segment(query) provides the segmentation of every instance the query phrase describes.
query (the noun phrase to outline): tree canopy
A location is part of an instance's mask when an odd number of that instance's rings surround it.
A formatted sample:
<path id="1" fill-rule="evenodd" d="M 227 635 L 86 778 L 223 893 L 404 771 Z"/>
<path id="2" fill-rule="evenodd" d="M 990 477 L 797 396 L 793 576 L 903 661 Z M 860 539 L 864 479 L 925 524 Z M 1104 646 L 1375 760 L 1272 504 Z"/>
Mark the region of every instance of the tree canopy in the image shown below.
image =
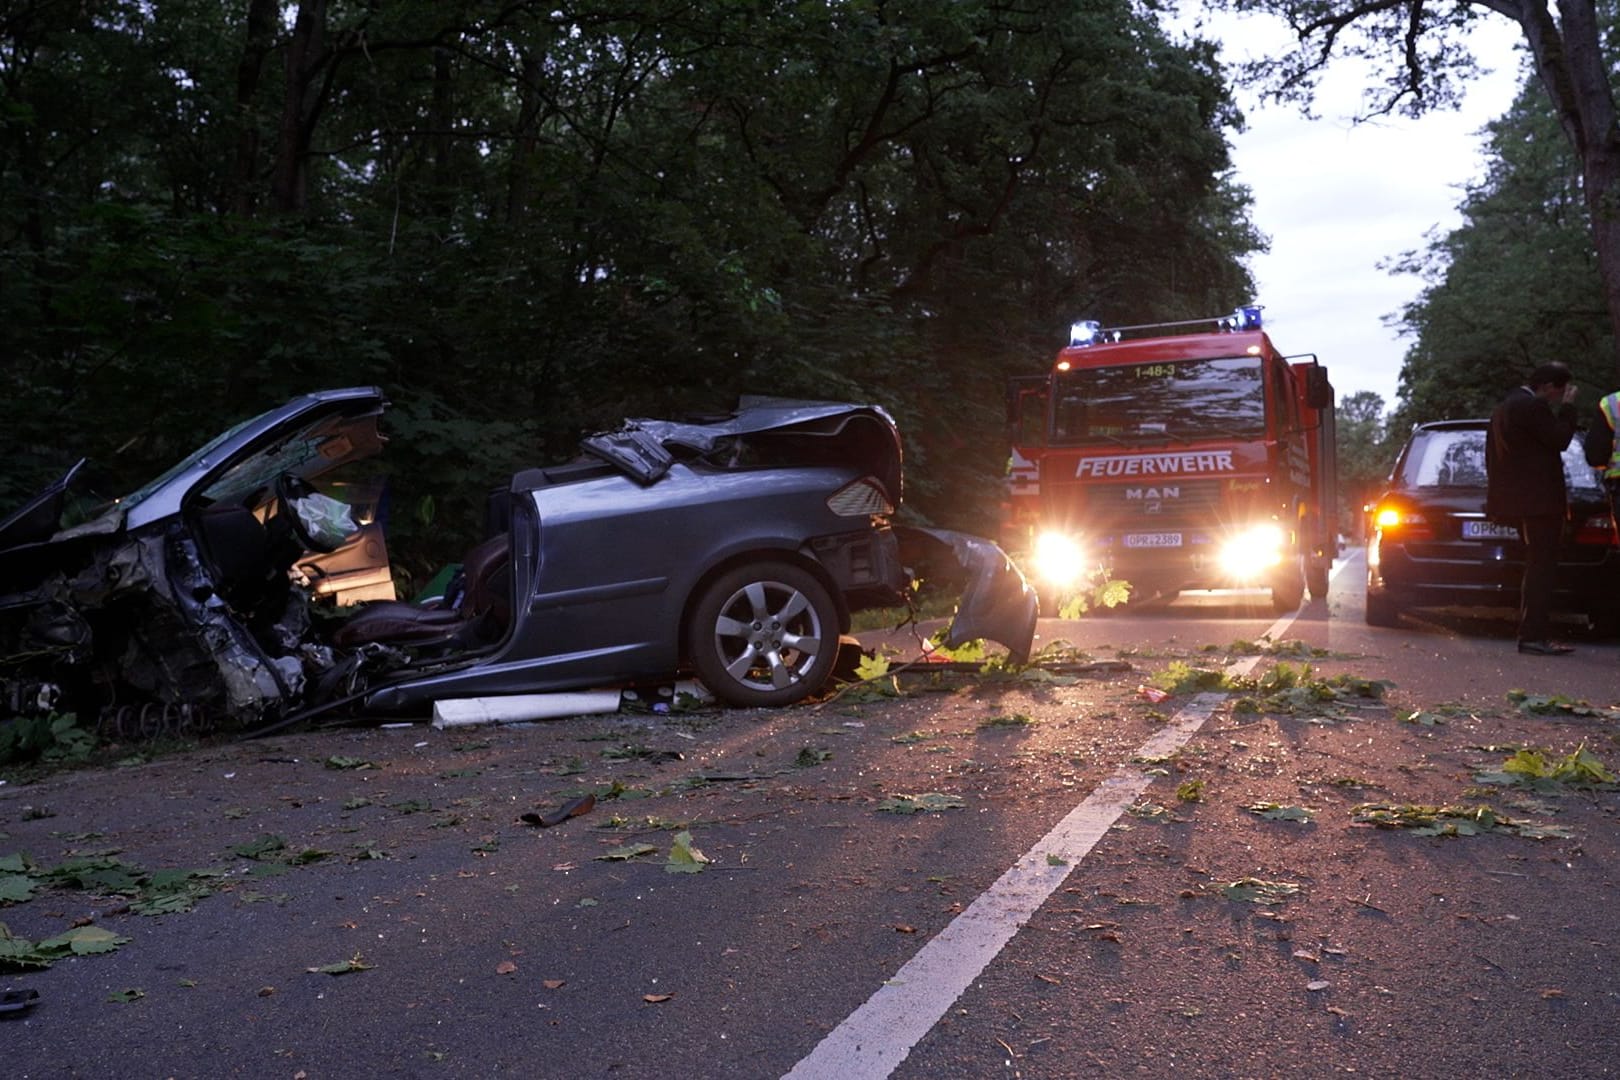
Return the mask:
<path id="1" fill-rule="evenodd" d="M 1422 274 L 1426 284 L 1418 298 L 1401 312 L 1401 326 L 1412 339 L 1400 376 L 1400 402 L 1390 425 L 1402 434 L 1413 424 L 1430 420 L 1484 416 L 1539 363 L 1556 358 L 1569 363 L 1587 404 L 1613 387 L 1613 348 L 1597 264 L 1590 240 L 1579 169 L 1566 143 L 1559 139 L 1545 95 L 1528 85 L 1507 114 L 1487 126 L 1489 167 L 1483 179 L 1469 189 L 1459 207 L 1464 223 L 1402 259 L 1399 269 Z"/>
<path id="2" fill-rule="evenodd" d="M 999 401 L 1004 374 L 1041 368 L 1076 315 L 1135 322 L 1210 315 L 1251 298 L 1243 257 L 1264 244 L 1248 220 L 1248 192 L 1232 178 L 1225 133 L 1241 123 L 1211 43 L 1173 41 L 1131 0 L 856 0 L 835 4 L 669 0 L 95 0 L 10 6 L 0 16 L 0 366 L 10 417 L 0 436 L 0 513 L 68 456 L 99 460 L 110 489 L 143 479 L 228 423 L 308 388 L 376 382 L 393 398 L 395 493 L 425 511 L 472 517 L 486 489 L 512 467 L 571 454 L 577 435 L 625 417 L 724 406 L 738 391 L 876 401 L 894 410 L 906 435 L 913 513 L 982 528 L 1005 453 Z"/>
<path id="3" fill-rule="evenodd" d="M 1323 72 L 1336 56 L 1366 64 L 1370 73 L 1368 114 L 1400 112 L 1413 116 L 1454 102 L 1478 67 L 1468 45 L 1468 33 L 1480 19 L 1504 17 L 1517 24 L 1529 57 L 1532 73 L 1579 170 L 1579 193 L 1586 207 L 1590 241 L 1595 254 L 1612 350 L 1620 341 L 1620 135 L 1611 77 L 1619 61 L 1613 4 L 1596 0 L 1559 0 L 1553 7 L 1540 0 L 1224 0 L 1221 5 L 1237 11 L 1269 13 L 1287 20 L 1301 46 L 1289 56 L 1254 62 L 1247 70 L 1248 80 L 1276 99 L 1308 103 Z M 1608 383 L 1620 376 L 1620 353 L 1610 352 Z"/>

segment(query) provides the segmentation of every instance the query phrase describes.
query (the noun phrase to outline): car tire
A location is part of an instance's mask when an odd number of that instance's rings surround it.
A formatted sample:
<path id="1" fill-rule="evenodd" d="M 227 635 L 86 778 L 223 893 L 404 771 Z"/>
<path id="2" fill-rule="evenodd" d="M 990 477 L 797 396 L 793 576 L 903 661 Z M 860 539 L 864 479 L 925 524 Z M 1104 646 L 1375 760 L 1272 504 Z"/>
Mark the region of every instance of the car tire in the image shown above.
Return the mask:
<path id="1" fill-rule="evenodd" d="M 808 571 L 786 562 L 768 561 L 735 567 L 708 584 L 691 610 L 687 630 L 689 657 L 699 679 L 721 701 L 740 707 L 780 706 L 795 703 L 817 692 L 826 683 L 839 654 L 839 612 L 827 589 Z"/>
<path id="2" fill-rule="evenodd" d="M 1396 627 L 1399 622 L 1399 609 L 1386 595 L 1369 592 L 1365 596 L 1365 621 L 1367 625 L 1386 628 Z"/>
<path id="3" fill-rule="evenodd" d="M 1589 620 L 1592 631 L 1599 638 L 1610 639 L 1620 637 L 1620 609 L 1603 609 L 1590 613 Z"/>
<path id="4" fill-rule="evenodd" d="M 1273 610 L 1277 614 L 1286 614 L 1296 611 L 1304 600 L 1305 580 L 1298 560 L 1292 560 L 1286 566 L 1282 574 L 1274 580 L 1271 586 L 1271 597 Z"/>

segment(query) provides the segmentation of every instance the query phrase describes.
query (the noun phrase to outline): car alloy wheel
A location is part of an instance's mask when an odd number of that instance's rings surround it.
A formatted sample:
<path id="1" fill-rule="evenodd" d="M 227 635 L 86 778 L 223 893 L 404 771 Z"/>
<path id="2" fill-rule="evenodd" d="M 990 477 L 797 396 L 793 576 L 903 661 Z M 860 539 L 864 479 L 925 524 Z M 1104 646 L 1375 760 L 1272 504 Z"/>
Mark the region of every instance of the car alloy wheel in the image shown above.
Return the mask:
<path id="1" fill-rule="evenodd" d="M 732 568 L 709 584 L 693 609 L 688 626 L 689 655 L 699 678 L 720 699 L 735 706 L 775 706 L 799 701 L 820 689 L 828 677 L 838 654 L 838 614 L 830 594 L 810 572 L 788 563 L 771 561 Z"/>

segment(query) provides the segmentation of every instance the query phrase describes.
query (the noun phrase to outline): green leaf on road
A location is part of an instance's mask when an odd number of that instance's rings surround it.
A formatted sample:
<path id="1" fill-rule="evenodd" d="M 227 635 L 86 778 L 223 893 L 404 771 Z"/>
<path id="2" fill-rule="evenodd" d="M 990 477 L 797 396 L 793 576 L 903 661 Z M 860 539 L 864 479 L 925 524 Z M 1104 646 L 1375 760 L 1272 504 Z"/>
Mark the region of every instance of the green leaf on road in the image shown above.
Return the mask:
<path id="1" fill-rule="evenodd" d="M 894 795 L 881 801 L 876 808 L 880 812 L 904 814 L 912 814 L 920 812 L 937 812 L 957 808 L 964 808 L 966 804 L 960 797 L 936 792 L 915 795 L 907 794 Z"/>
<path id="2" fill-rule="evenodd" d="M 658 850 L 655 845 L 644 843 L 637 843 L 613 848 L 595 857 L 596 861 L 625 861 L 645 855 L 654 853 Z"/>
<path id="3" fill-rule="evenodd" d="M 1038 722 L 1028 715 L 1023 713 L 1013 713 L 1011 714 L 999 714 L 981 720 L 977 726 L 982 730 L 998 728 L 1021 728 L 1033 726 Z"/>
<path id="4" fill-rule="evenodd" d="M 689 831 L 682 831 L 674 836 L 665 871 L 673 873 L 696 873 L 701 871 L 712 861 L 699 850 L 692 846 L 692 837 Z"/>
<path id="5" fill-rule="evenodd" d="M 1616 776 L 1583 744 L 1563 757 L 1549 760 L 1538 750 L 1520 749 L 1503 763 L 1501 771 L 1532 780 L 1549 780 L 1574 786 L 1596 786 L 1616 783 Z"/>
<path id="6" fill-rule="evenodd" d="M 1313 812 L 1304 807 L 1295 805 L 1286 806 L 1272 802 L 1260 802 L 1245 807 L 1246 811 L 1268 820 L 1279 820 L 1303 822 L 1313 821 Z"/>
<path id="7" fill-rule="evenodd" d="M 69 930 L 63 934 L 41 941 L 38 946 L 40 951 L 47 954 L 64 955 L 88 955 L 101 954 L 113 951 L 123 944 L 128 943 L 131 939 L 95 925 L 88 925 Z"/>
<path id="8" fill-rule="evenodd" d="M 1301 892 L 1301 888 L 1298 884 L 1279 881 L 1273 881 L 1247 877 L 1231 883 L 1221 888 L 1221 893 L 1230 900 L 1258 904 L 1274 904 L 1283 902 Z"/>
<path id="9" fill-rule="evenodd" d="M 230 853 L 245 858 L 262 861 L 266 856 L 285 850 L 286 840 L 278 835 L 265 833 L 259 836 L 256 840 L 230 848 Z"/>
<path id="10" fill-rule="evenodd" d="M 374 969 L 374 965 L 366 963 L 361 954 L 357 953 L 348 960 L 317 967 L 306 968 L 307 973 L 319 973 L 335 976 Z"/>
<path id="11" fill-rule="evenodd" d="M 4 874 L 0 879 L 0 904 L 20 903 L 29 900 L 32 896 L 36 884 L 30 877 L 20 874 Z"/>

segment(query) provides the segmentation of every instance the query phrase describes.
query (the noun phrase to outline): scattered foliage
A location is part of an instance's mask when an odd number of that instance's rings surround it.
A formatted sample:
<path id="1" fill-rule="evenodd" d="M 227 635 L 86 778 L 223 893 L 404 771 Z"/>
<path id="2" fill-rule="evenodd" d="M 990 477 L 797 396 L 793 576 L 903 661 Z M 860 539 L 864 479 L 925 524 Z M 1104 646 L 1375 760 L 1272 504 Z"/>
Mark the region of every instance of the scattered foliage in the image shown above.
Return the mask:
<path id="1" fill-rule="evenodd" d="M 880 812 L 903 814 L 912 814 L 922 812 L 938 812 L 946 810 L 965 807 L 965 801 L 958 796 L 934 792 L 918 794 L 902 794 L 891 796 L 880 801 L 876 808 Z"/>
<path id="2" fill-rule="evenodd" d="M 1308 823 L 1314 819 L 1314 812 L 1299 805 L 1284 805 L 1273 802 L 1256 802 L 1243 808 L 1250 813 L 1268 820 L 1290 821 Z"/>
<path id="3" fill-rule="evenodd" d="M 51 713 L 44 715 L 24 715 L 10 717 L 0 725 L 0 766 L 35 762 L 75 764 L 89 759 L 97 744 L 95 733 L 79 726 L 76 715 Z"/>
<path id="4" fill-rule="evenodd" d="M 1302 890 L 1300 885 L 1287 882 L 1245 877 L 1221 887 L 1220 891 L 1228 900 L 1267 905 L 1281 903 L 1298 895 Z"/>
<path id="5" fill-rule="evenodd" d="M 1387 829 L 1404 829 L 1417 836 L 1468 837 L 1496 831 L 1506 832 L 1534 839 L 1569 836 L 1568 830 L 1553 826 L 1541 825 L 1510 818 L 1485 805 L 1360 804 L 1352 808 L 1352 820 L 1355 824 Z"/>
<path id="6" fill-rule="evenodd" d="M 1540 751 L 1526 748 L 1517 749 L 1502 765 L 1500 772 L 1481 772 L 1474 777 L 1480 783 L 1517 783 L 1544 789 L 1561 786 L 1611 789 L 1616 786 L 1617 776 L 1583 743 L 1564 756 L 1550 758 Z"/>

